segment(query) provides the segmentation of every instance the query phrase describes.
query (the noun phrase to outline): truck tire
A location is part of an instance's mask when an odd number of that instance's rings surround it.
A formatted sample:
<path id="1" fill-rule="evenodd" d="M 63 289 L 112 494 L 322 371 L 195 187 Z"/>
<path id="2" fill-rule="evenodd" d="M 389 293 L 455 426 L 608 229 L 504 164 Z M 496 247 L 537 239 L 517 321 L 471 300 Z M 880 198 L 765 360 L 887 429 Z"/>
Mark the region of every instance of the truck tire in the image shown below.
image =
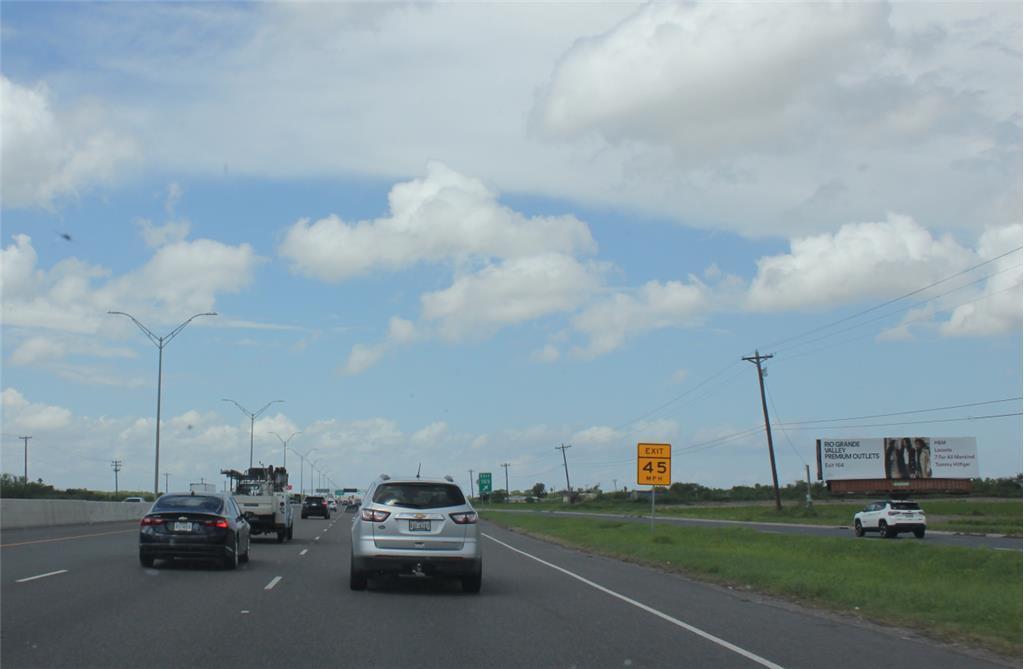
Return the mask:
<path id="1" fill-rule="evenodd" d="M 291 541 L 293 538 L 293 525 L 289 525 L 287 529 L 287 540 Z"/>
<path id="2" fill-rule="evenodd" d="M 354 563 L 354 559 L 350 559 L 350 589 L 354 591 L 361 591 L 366 589 L 367 585 L 367 579 L 366 574 L 355 569 Z"/>
<path id="3" fill-rule="evenodd" d="M 278 530 L 277 533 L 277 542 L 279 543 L 283 543 L 285 539 L 287 534 L 286 530 Z"/>

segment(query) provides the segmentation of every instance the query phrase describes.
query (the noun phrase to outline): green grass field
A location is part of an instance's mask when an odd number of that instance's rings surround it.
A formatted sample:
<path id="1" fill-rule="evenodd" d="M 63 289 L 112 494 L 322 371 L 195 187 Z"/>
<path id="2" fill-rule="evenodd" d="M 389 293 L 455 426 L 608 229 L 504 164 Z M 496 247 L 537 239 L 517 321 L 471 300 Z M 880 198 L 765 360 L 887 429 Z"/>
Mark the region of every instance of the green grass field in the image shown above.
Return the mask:
<path id="1" fill-rule="evenodd" d="M 918 630 L 940 640 L 966 642 L 1019 658 L 1022 647 L 1022 553 L 940 546 L 911 541 L 867 542 L 788 535 L 768 535 L 745 528 L 697 528 L 660 525 L 653 531 L 645 524 L 605 519 L 573 518 L 543 514 L 485 514 L 485 519 L 500 525 L 612 557 L 648 564 L 705 580 L 789 598 L 795 601 Z"/>
<path id="2" fill-rule="evenodd" d="M 657 515 L 683 517 L 760 522 L 775 522 L 838 526 L 852 525 L 854 514 L 866 505 L 867 499 L 855 502 L 816 504 L 809 511 L 801 504 L 787 503 L 779 513 L 772 505 L 723 506 L 656 505 Z M 928 529 L 956 532 L 1001 534 L 1009 536 L 1022 536 L 1022 504 L 1020 500 L 977 501 L 968 499 L 927 499 L 920 502 L 928 517 Z M 478 506 L 482 510 L 489 508 L 512 508 L 523 510 L 587 511 L 636 515 L 649 515 L 649 504 L 626 501 L 592 501 L 569 506 L 559 503 Z"/>

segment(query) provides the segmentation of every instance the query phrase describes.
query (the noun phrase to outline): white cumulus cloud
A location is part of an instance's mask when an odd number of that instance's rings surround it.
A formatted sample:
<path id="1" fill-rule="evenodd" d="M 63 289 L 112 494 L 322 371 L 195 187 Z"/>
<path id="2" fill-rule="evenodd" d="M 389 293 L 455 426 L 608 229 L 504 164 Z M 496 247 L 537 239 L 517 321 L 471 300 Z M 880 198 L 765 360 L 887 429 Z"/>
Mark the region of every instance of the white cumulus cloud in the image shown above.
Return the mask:
<path id="1" fill-rule="evenodd" d="M 71 110 L 54 110 L 49 87 L 41 83 L 31 87 L 22 86 L 0 75 L 0 125 L 3 129 L 0 150 L 3 164 L 2 185 L 5 207 L 51 207 L 58 197 L 78 194 L 83 189 L 112 181 L 123 168 L 140 157 L 139 145 L 133 139 L 106 126 L 105 113 L 93 104 L 83 104 Z"/>
<path id="2" fill-rule="evenodd" d="M 291 262 L 292 269 L 301 274 L 328 282 L 340 281 L 378 269 L 399 270 L 423 262 L 461 261 L 472 258 L 515 258 L 550 252 L 570 253 L 595 251 L 596 245 L 586 225 L 572 216 L 546 217 L 528 217 L 499 204 L 496 193 L 477 180 L 458 173 L 439 163 L 428 164 L 426 177 L 395 185 L 389 194 L 390 215 L 379 219 L 347 223 L 334 215 L 314 222 L 302 219 L 289 227 L 278 252 Z"/>

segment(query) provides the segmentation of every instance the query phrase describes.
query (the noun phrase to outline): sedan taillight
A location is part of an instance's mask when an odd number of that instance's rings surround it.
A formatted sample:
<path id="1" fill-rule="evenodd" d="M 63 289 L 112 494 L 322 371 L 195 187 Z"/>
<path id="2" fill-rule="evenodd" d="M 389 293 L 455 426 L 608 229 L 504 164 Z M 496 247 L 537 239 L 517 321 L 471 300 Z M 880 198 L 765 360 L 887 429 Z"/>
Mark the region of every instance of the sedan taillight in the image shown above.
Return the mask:
<path id="1" fill-rule="evenodd" d="M 362 520 L 372 522 L 384 522 L 389 517 L 390 513 L 385 511 L 381 511 L 372 509 L 361 509 L 361 516 Z"/>
<path id="2" fill-rule="evenodd" d="M 226 529 L 229 527 L 228 523 L 226 519 L 218 519 L 214 520 L 209 520 L 204 522 L 205 525 L 214 527 L 222 529 Z"/>
<path id="3" fill-rule="evenodd" d="M 141 526 L 149 526 L 162 525 L 166 522 L 163 518 L 157 517 L 147 516 L 141 519 Z"/>
<path id="4" fill-rule="evenodd" d="M 460 512 L 458 513 L 453 513 L 449 514 L 452 520 L 457 524 L 463 525 L 476 523 L 478 518 L 476 512 Z"/>

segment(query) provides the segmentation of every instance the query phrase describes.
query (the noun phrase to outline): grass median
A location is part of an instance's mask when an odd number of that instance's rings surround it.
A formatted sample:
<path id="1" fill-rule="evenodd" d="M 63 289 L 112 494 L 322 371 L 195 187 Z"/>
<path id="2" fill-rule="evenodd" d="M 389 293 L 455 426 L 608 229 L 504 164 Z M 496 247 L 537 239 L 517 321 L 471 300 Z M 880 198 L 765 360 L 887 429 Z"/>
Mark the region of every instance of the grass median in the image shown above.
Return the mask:
<path id="1" fill-rule="evenodd" d="M 743 587 L 805 603 L 921 631 L 940 640 L 975 644 L 1003 654 L 1020 656 L 1022 636 L 1022 553 L 937 546 L 910 540 L 853 540 L 766 534 L 745 528 L 699 528 L 658 525 L 652 533 L 647 524 L 603 519 L 569 518 L 539 514 L 485 514 L 486 519 L 499 525 L 608 556 L 651 565 L 717 583 Z"/>
<path id="2" fill-rule="evenodd" d="M 852 525 L 854 514 L 865 506 L 869 500 L 864 501 L 816 504 L 809 510 L 803 504 L 787 503 L 780 512 L 769 504 L 753 504 L 740 506 L 708 505 L 658 504 L 657 514 L 663 516 L 758 522 L 774 522 L 837 526 Z M 968 499 L 920 500 L 927 515 L 929 529 L 956 532 L 1021 536 L 1022 524 L 1022 505 L 1020 500 L 981 501 Z M 495 509 L 582 511 L 639 515 L 647 515 L 650 511 L 650 504 L 625 501 L 591 501 L 570 506 L 561 504 L 509 505 L 493 505 Z M 478 505 L 479 509 L 486 510 L 488 505 Z"/>

